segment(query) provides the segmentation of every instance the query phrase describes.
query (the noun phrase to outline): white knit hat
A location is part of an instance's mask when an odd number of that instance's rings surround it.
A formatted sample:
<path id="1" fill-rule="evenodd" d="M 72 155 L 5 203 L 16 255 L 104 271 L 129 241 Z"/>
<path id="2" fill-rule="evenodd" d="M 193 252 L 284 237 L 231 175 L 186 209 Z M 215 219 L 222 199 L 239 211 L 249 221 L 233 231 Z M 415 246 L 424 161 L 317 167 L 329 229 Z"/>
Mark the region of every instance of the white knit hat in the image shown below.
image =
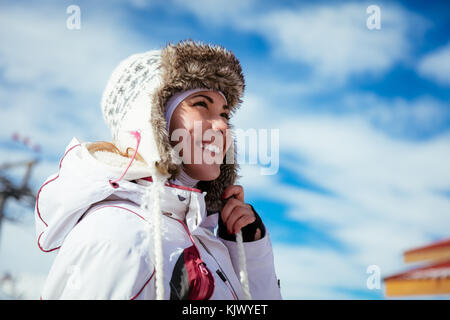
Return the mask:
<path id="1" fill-rule="evenodd" d="M 101 104 L 104 118 L 111 130 L 113 141 L 119 149 L 124 150 L 131 146 L 135 146 L 135 141 L 133 137 L 129 132 L 139 130 L 142 138 L 139 152 L 150 167 L 156 161 L 161 159 L 156 143 L 153 130 L 150 124 L 151 118 L 150 106 L 151 104 L 150 97 L 161 83 L 161 73 L 159 68 L 161 57 L 161 50 L 153 50 L 144 53 L 132 55 L 120 63 L 113 72 L 104 91 Z"/>

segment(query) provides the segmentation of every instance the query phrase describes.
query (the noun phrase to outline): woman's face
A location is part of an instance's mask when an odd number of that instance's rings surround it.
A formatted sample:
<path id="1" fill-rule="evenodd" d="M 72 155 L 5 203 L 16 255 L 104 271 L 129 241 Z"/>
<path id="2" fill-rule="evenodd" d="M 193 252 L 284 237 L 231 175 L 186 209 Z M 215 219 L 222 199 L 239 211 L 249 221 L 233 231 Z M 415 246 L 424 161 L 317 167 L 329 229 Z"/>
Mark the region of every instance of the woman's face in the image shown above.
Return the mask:
<path id="1" fill-rule="evenodd" d="M 190 176 L 195 179 L 205 181 L 210 181 L 216 179 L 220 174 L 220 165 L 231 143 L 231 136 L 228 127 L 229 110 L 225 100 L 219 92 L 211 91 L 201 91 L 192 94 L 183 100 L 177 107 L 172 115 L 169 131 L 171 143 L 175 150 L 182 158 L 184 171 Z"/>

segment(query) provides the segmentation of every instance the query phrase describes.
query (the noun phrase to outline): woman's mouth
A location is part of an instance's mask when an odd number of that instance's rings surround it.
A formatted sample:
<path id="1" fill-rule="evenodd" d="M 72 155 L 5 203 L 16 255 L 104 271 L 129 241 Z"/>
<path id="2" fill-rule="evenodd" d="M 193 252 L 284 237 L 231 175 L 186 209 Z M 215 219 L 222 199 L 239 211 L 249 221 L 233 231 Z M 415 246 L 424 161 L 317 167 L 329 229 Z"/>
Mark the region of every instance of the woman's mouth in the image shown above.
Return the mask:
<path id="1" fill-rule="evenodd" d="M 213 142 L 207 141 L 202 141 L 201 146 L 202 150 L 206 150 L 211 152 L 212 153 L 217 154 L 221 153 L 221 151 L 219 147 L 215 144 Z"/>
<path id="2" fill-rule="evenodd" d="M 203 142 L 202 147 L 205 150 L 207 150 L 213 153 L 220 153 L 220 149 L 215 145 L 211 143 L 206 144 L 204 143 Z"/>

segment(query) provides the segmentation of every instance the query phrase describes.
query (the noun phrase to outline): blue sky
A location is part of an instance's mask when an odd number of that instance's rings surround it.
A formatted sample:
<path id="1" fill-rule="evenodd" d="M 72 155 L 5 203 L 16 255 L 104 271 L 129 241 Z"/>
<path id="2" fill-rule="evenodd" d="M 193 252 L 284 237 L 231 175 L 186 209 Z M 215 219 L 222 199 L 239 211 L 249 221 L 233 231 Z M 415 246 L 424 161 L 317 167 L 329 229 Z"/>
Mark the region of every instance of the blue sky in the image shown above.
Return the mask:
<path id="1" fill-rule="evenodd" d="M 240 60 L 246 80 L 244 102 L 232 121 L 237 129 L 279 129 L 279 168 L 276 175 L 261 175 L 260 166 L 243 164 L 239 183 L 244 186 L 247 202 L 252 203 L 271 232 L 277 271 L 281 280 L 283 297 L 287 299 L 384 299 L 383 290 L 369 290 L 366 285 L 368 265 L 378 265 L 383 277 L 408 268 L 402 261 L 402 251 L 450 236 L 450 222 L 450 41 L 449 2 L 393 1 L 319 1 L 307 4 L 297 1 L 258 1 L 254 0 L 180 1 L 117 0 L 113 1 L 3 1 L 0 5 L 0 162 L 26 158 L 32 153 L 10 141 L 15 131 L 41 145 L 40 163 L 33 177 L 33 185 L 37 189 L 49 174 L 55 172 L 65 147 L 74 136 L 86 141 L 109 140 L 109 133 L 100 112 L 100 97 L 110 73 L 121 60 L 134 53 L 158 48 L 167 43 L 189 38 L 219 44 L 231 50 Z M 32 212 L 22 225 L 4 224 L 0 246 L 0 274 L 7 270 L 39 288 L 54 257 L 39 253 L 35 244 Z M 81 30 L 68 30 L 66 7 L 77 4 L 81 11 Z M 379 6 L 381 14 L 381 29 L 368 30 L 366 8 L 373 4 Z M 38 294 L 24 285 L 23 290 L 33 297 Z M 10 210 L 24 211 L 10 203 Z"/>

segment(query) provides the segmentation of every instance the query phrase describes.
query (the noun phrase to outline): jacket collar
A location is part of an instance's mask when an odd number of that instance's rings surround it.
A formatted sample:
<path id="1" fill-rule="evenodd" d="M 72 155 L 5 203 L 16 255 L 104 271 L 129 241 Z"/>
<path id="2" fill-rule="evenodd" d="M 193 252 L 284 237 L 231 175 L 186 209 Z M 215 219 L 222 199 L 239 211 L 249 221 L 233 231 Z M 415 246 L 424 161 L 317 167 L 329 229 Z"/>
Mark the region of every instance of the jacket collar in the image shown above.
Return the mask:
<path id="1" fill-rule="evenodd" d="M 173 215 L 172 217 L 180 220 L 186 223 L 191 233 L 200 225 L 206 227 L 212 231 L 217 225 L 218 220 L 213 216 L 209 215 L 207 210 L 205 198 L 209 192 L 168 182 L 164 185 L 164 192 L 160 198 L 160 204 L 162 213 L 169 213 Z M 150 187 L 153 182 L 152 178 L 147 176 L 148 172 L 148 168 L 145 163 L 135 160 L 119 185 L 122 186 L 114 192 L 115 195 L 129 200 L 141 206 L 142 196 L 146 187 Z M 110 152 L 89 152 L 85 144 L 83 144 L 82 151 L 87 159 L 97 164 L 101 163 L 107 165 L 108 171 L 120 177 L 121 172 L 129 159 Z"/>
<path id="2" fill-rule="evenodd" d="M 205 201 L 206 192 L 201 192 L 201 190 L 187 187 L 170 183 L 166 183 L 164 187 L 164 191 L 160 196 L 160 202 L 161 212 L 171 217 L 186 223 L 190 231 L 194 232 L 199 226 L 206 227 L 212 231 L 217 225 L 217 220 L 212 217 L 208 216 Z M 136 184 L 143 187 L 150 187 L 153 182 L 152 181 L 151 177 L 141 179 L 137 179 Z M 142 196 L 138 196 L 134 201 L 140 205 Z M 143 193 L 144 189 L 142 188 L 141 192 Z"/>

